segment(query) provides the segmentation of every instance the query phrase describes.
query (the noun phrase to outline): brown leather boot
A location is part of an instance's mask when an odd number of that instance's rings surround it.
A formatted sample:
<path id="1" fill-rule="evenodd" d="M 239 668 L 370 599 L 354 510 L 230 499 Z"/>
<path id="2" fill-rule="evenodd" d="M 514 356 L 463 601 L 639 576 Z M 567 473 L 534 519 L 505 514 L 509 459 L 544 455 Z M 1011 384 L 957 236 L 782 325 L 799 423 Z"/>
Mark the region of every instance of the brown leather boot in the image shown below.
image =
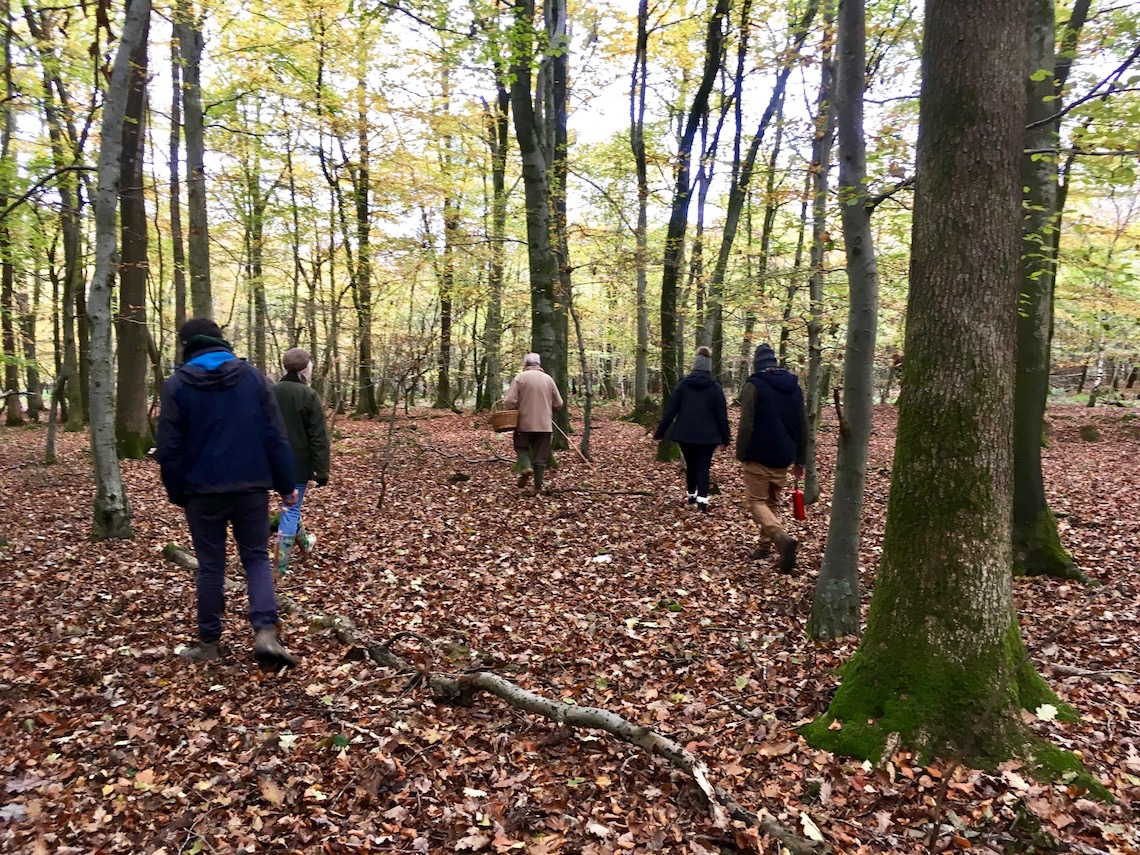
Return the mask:
<path id="1" fill-rule="evenodd" d="M 795 575 L 795 571 L 796 554 L 798 547 L 798 541 L 794 538 L 787 534 L 783 534 L 777 537 L 775 543 L 779 557 L 777 568 L 780 573 L 787 575 Z"/>
<path id="2" fill-rule="evenodd" d="M 295 659 L 279 641 L 274 627 L 270 626 L 256 630 L 254 640 L 254 656 L 261 670 L 274 671 L 295 666 Z"/>

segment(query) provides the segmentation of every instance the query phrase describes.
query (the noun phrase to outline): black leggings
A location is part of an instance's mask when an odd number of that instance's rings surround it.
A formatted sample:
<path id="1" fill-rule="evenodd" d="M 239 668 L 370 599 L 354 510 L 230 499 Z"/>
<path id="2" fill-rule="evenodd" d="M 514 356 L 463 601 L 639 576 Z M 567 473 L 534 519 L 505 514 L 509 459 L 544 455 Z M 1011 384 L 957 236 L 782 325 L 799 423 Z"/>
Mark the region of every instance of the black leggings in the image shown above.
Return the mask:
<path id="1" fill-rule="evenodd" d="M 686 489 L 689 494 L 696 493 L 699 497 L 707 498 L 709 494 L 711 462 L 716 448 L 716 444 L 678 442 L 686 465 Z"/>

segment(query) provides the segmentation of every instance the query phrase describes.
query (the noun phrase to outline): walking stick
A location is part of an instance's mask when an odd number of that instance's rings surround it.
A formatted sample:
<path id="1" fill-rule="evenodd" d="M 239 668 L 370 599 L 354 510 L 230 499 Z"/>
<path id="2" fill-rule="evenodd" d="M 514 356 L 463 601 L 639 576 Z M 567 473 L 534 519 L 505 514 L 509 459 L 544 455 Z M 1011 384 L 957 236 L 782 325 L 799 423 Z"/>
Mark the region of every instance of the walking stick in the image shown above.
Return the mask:
<path id="1" fill-rule="evenodd" d="M 579 447 L 573 443 L 569 437 L 555 421 L 554 426 L 562 435 L 567 441 L 569 446 L 575 450 L 582 461 L 593 466 L 593 462 L 588 459 L 581 451 Z"/>

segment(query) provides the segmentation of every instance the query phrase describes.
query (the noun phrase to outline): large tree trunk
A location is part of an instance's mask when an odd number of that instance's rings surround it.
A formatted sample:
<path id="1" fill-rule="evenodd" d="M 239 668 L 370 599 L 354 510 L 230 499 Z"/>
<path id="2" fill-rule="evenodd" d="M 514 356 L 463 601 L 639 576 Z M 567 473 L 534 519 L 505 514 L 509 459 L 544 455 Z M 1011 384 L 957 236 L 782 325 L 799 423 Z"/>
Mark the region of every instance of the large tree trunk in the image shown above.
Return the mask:
<path id="1" fill-rule="evenodd" d="M 539 123 L 533 104 L 530 64 L 532 56 L 535 10 L 533 0 L 517 0 L 514 7 L 520 37 L 513 41 L 511 100 L 515 131 L 521 157 L 525 199 L 531 308 L 531 350 L 550 360 L 557 358 L 558 329 L 559 323 L 556 301 L 556 290 L 559 285 L 558 261 L 552 241 L 551 211 L 546 158 L 542 148 Z"/>
<path id="2" fill-rule="evenodd" d="M 866 184 L 866 147 L 863 132 L 863 102 L 866 61 L 866 13 L 864 0 L 845 0 L 839 6 L 836 81 L 836 111 L 839 141 L 840 176 L 838 185 L 849 291 L 842 405 L 844 412 L 838 439 L 835 479 L 827 538 L 820 572 L 815 587 L 808 634 L 825 641 L 859 633 L 859 545 L 868 447 L 872 426 L 874 395 L 873 375 L 878 309 L 878 280 Z"/>
<path id="3" fill-rule="evenodd" d="M 876 761 L 898 749 L 914 749 L 921 758 L 957 756 L 968 762 L 988 762 L 1025 753 L 1029 737 L 1019 709 L 1057 700 L 1026 660 L 1012 601 L 1011 549 L 1013 380 L 1021 219 L 1019 166 L 1024 137 L 1025 0 L 927 0 L 903 388 L 885 537 L 866 633 L 826 714 L 804 729 L 812 744 Z"/>
<path id="4" fill-rule="evenodd" d="M 116 208 L 118 200 L 124 123 L 132 77 L 132 59 L 145 39 L 151 8 L 150 0 L 130 0 L 104 104 L 101 131 L 101 147 L 98 164 L 98 186 L 95 199 L 96 259 L 88 309 L 91 328 L 90 373 L 91 448 L 96 488 L 93 511 L 92 538 L 96 540 L 132 538 L 131 512 L 116 453 L 112 374 L 112 291 L 119 259 L 116 229 Z"/>
<path id="5" fill-rule="evenodd" d="M 201 97 L 200 78 L 200 64 L 204 44 L 203 33 L 203 18 L 205 13 L 197 14 L 190 8 L 190 0 L 178 0 L 174 16 L 174 26 L 183 64 L 183 84 L 182 91 L 186 150 L 188 227 L 188 264 L 189 268 L 192 312 L 195 317 L 213 317 L 205 172 L 204 120 Z"/>
<path id="6" fill-rule="evenodd" d="M 662 410 L 669 393 L 679 380 L 678 353 L 681 344 L 677 324 L 677 299 L 692 188 L 691 175 L 691 157 L 695 136 L 708 109 L 709 95 L 722 64 L 724 24 L 729 12 L 729 0 L 718 0 L 708 23 L 705 38 L 705 58 L 701 79 L 686 117 L 678 147 L 674 189 L 666 234 L 660 302 L 662 397 Z M 675 445 L 666 439 L 658 445 L 657 458 L 661 460 L 676 458 Z"/>
<path id="7" fill-rule="evenodd" d="M 148 417 L 147 373 L 148 369 L 148 337 L 146 305 L 149 272 L 148 251 L 148 228 L 144 188 L 144 173 L 148 24 L 145 24 L 142 37 L 131 58 L 122 140 L 119 205 L 122 252 L 118 273 L 119 283 L 118 312 L 115 319 L 118 347 L 115 410 L 115 429 L 118 454 L 121 458 L 142 459 L 154 444 Z"/>
<path id="8" fill-rule="evenodd" d="M 1060 211 L 1058 200 L 1059 175 L 1056 158 L 1023 154 L 1022 162 L 1025 213 L 1021 266 L 1021 301 L 1018 309 L 1014 426 L 1013 572 L 1017 575 L 1044 575 L 1083 580 L 1083 575 L 1060 541 L 1057 525 L 1045 495 L 1041 456 L 1045 410 L 1048 395 L 1053 304 Z M 1059 141 L 1059 120 L 1051 118 L 1063 108 L 1060 98 L 1068 61 L 1058 70 L 1055 49 L 1056 30 L 1054 0 L 1031 0 L 1028 21 L 1027 134 L 1025 150 L 1055 149 Z M 1068 23 L 1066 42 L 1074 40 L 1088 12 L 1089 0 L 1079 0 Z M 1041 79 L 1037 71 L 1041 68 L 1053 73 Z"/>

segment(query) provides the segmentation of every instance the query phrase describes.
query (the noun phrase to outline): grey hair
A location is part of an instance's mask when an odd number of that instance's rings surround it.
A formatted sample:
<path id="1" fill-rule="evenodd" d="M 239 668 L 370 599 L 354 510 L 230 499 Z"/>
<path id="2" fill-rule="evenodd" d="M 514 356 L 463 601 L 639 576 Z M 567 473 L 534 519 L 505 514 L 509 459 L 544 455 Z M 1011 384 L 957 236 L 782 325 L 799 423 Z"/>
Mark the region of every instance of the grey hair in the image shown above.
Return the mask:
<path id="1" fill-rule="evenodd" d="M 539 354 L 534 352 L 529 352 L 524 357 L 523 363 L 524 367 L 532 365 L 537 366 L 541 366 L 541 358 Z"/>

